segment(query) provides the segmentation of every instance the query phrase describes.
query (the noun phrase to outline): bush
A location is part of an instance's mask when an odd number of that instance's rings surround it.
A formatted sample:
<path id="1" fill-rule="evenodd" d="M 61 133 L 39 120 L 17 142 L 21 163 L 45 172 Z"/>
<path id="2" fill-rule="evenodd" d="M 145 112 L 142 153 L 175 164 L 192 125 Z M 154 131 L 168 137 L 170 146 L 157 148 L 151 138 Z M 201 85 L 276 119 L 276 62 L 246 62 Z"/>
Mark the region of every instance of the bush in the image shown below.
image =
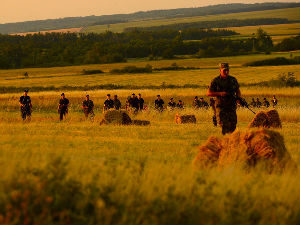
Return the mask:
<path id="1" fill-rule="evenodd" d="M 82 72 L 83 75 L 89 75 L 94 74 L 105 73 L 101 70 L 87 70 L 83 69 Z"/>
<path id="2" fill-rule="evenodd" d="M 118 74 L 133 73 L 151 73 L 152 71 L 152 66 L 148 64 L 144 67 L 128 66 L 125 67 L 121 69 L 113 69 L 109 72 L 112 73 Z"/>
<path id="3" fill-rule="evenodd" d="M 263 60 L 250 62 L 248 63 L 246 63 L 242 66 L 272 66 L 287 65 L 291 65 L 300 64 L 300 58 L 299 56 L 291 59 L 288 59 L 284 57 L 275 57 L 277 58 Z"/>

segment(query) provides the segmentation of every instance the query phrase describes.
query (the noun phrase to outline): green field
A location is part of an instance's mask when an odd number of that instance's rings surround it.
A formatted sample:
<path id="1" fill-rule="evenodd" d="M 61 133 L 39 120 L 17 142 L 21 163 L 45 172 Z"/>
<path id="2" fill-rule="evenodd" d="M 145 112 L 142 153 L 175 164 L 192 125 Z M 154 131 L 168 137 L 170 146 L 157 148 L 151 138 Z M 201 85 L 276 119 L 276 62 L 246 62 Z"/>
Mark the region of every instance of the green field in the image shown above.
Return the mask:
<path id="1" fill-rule="evenodd" d="M 0 172 L 0 224 L 204 224 L 262 224 L 298 224 L 300 216 L 299 200 L 300 196 L 299 168 L 278 173 L 269 173 L 261 166 L 248 171 L 235 165 L 223 169 L 209 168 L 200 170 L 193 167 L 192 162 L 198 152 L 197 147 L 205 142 L 210 135 L 221 136 L 220 128 L 212 126 L 212 112 L 208 110 L 195 110 L 190 107 L 194 96 L 205 96 L 207 88 L 189 88 L 163 89 L 69 91 L 65 92 L 71 103 L 67 120 L 58 122 L 57 106 L 60 95 L 59 91 L 35 92 L 28 92 L 32 99 L 33 109 L 31 123 L 23 123 L 20 117 L 18 99 L 22 93 L 10 93 L 0 94 Z M 78 86 L 104 84 L 143 85 L 180 84 L 196 84 L 208 86 L 211 79 L 218 74 L 217 63 L 225 61 L 230 63 L 232 73 L 240 83 L 246 84 L 269 80 L 277 77 L 280 73 L 294 72 L 298 80 L 300 79 L 299 66 L 280 66 L 246 67 L 240 66 L 246 62 L 279 56 L 289 57 L 289 53 L 275 53 L 271 55 L 258 55 L 220 58 L 164 60 L 158 61 L 131 61 L 127 63 L 49 68 L 37 68 L 14 70 L 0 70 L 0 87 L 15 87 L 52 86 L 61 87 L 65 85 Z M 264 88 L 256 86 L 249 88 L 241 86 L 241 92 L 248 101 L 253 97 L 270 97 L 274 94 L 278 96 L 279 103 L 277 108 L 283 125 L 283 129 L 274 129 L 283 135 L 288 152 L 296 163 L 300 164 L 300 138 L 299 134 L 300 122 L 300 88 Z M 152 123 L 149 127 L 98 125 L 103 116 L 102 111 L 103 102 L 107 93 L 117 94 L 124 105 L 126 97 L 133 92 L 142 94 L 150 110 L 130 116 L 135 119 L 148 120 Z M 181 114 L 194 114 L 198 120 L 196 124 L 175 124 L 174 118 L 177 111 L 158 113 L 152 109 L 156 94 L 161 94 L 166 103 L 170 97 L 183 100 L 187 108 Z M 170 66 L 174 61 L 180 66 L 194 66 L 202 69 L 183 71 L 162 71 L 149 74 L 108 74 L 109 70 L 129 65 L 144 66 L 149 63 L 154 67 Z M 85 121 L 80 107 L 82 101 L 88 92 L 95 104 L 95 122 Z M 238 130 L 245 130 L 254 115 L 246 108 L 238 108 Z M 107 73 L 91 75 L 80 75 L 82 69 L 101 69 Z M 23 75 L 26 70 L 29 74 L 29 78 L 24 79 Z"/>
<path id="2" fill-rule="evenodd" d="M 291 8 L 289 9 L 285 9 L 269 10 L 249 12 L 235 13 L 219 15 L 200 16 L 194 17 L 179 18 L 167 19 L 162 19 L 148 20 L 132 22 L 115 24 L 110 24 L 109 30 L 113 32 L 122 32 L 125 28 L 132 27 L 146 27 L 166 25 L 180 23 L 187 23 L 203 21 L 225 20 L 228 19 L 240 19 L 263 18 L 285 18 L 291 20 L 300 20 L 300 12 L 299 8 Z M 98 25 L 94 26 L 87 27 L 82 30 L 85 32 L 94 32 L 99 33 L 107 31 L 107 25 Z"/>

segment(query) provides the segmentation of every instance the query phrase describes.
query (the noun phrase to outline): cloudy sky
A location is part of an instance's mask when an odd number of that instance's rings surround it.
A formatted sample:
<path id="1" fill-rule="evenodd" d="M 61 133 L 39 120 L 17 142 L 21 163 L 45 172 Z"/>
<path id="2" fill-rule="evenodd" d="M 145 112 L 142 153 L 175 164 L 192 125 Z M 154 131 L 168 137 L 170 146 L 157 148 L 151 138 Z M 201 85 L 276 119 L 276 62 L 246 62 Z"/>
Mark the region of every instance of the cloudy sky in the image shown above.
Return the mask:
<path id="1" fill-rule="evenodd" d="M 49 19 L 66 17 L 77 16 L 100 15 L 106 15 L 120 13 L 129 13 L 139 11 L 144 11 L 156 9 L 163 9 L 180 8 L 195 7 L 218 4 L 229 3 L 243 3 L 272 2 L 276 1 L 285 2 L 300 2 L 293 0 L 217 0 L 0 0 L 0 23 L 4 23 L 25 21 L 43 19 Z"/>

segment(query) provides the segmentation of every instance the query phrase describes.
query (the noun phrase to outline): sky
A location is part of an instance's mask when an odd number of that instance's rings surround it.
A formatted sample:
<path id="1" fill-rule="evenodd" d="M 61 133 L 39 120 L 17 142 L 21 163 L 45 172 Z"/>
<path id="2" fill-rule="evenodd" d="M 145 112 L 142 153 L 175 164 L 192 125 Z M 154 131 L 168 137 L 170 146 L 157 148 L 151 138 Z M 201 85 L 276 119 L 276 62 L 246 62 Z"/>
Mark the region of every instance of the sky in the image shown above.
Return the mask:
<path id="1" fill-rule="evenodd" d="M 121 13 L 130 13 L 138 11 L 145 11 L 159 9 L 170 9 L 179 8 L 198 7 L 217 4 L 240 3 L 250 3 L 275 2 L 300 2 L 293 0 L 216 0 L 0 0 L 0 23 L 4 23 L 28 21 L 37 20 L 79 16 L 100 15 L 107 15 Z"/>

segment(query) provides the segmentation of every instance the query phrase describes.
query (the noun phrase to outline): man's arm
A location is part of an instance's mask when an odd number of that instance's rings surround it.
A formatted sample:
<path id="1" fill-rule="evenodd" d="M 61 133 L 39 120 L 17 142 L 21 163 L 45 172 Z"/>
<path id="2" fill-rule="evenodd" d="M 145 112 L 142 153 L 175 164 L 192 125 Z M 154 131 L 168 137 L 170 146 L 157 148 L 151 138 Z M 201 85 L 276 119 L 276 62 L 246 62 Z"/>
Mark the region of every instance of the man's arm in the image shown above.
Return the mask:
<path id="1" fill-rule="evenodd" d="M 214 97 L 222 96 L 226 96 L 227 94 L 227 92 L 218 92 L 212 91 L 209 89 L 208 88 L 207 95 L 207 96 Z"/>

